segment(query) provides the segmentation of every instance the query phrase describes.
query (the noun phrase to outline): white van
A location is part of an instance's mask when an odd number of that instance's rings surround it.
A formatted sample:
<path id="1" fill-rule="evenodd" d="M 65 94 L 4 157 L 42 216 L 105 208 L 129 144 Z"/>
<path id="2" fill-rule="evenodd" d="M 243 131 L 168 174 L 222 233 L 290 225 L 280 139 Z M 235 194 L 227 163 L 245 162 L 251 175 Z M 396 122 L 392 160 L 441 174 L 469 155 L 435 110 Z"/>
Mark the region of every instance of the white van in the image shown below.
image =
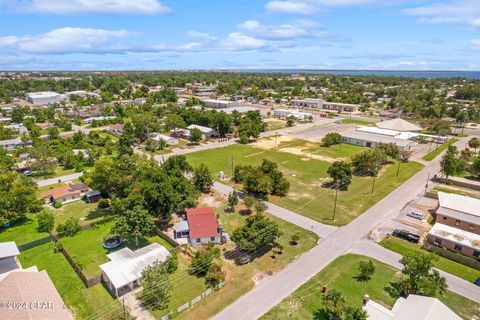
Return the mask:
<path id="1" fill-rule="evenodd" d="M 422 220 L 424 218 L 425 214 L 423 213 L 418 212 L 414 211 L 412 211 L 408 213 L 407 216 L 420 220 Z"/>

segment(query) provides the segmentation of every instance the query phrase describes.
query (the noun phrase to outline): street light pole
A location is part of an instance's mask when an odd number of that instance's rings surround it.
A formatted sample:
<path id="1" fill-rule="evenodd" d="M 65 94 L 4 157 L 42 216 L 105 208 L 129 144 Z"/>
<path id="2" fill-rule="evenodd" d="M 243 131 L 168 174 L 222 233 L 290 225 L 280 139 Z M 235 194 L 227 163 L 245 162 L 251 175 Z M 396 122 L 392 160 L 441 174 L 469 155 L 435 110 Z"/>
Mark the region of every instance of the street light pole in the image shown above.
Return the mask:
<path id="1" fill-rule="evenodd" d="M 425 190 L 425 194 L 427 192 L 428 184 L 430 176 L 430 172 L 428 172 L 427 181 L 426 180 Z"/>

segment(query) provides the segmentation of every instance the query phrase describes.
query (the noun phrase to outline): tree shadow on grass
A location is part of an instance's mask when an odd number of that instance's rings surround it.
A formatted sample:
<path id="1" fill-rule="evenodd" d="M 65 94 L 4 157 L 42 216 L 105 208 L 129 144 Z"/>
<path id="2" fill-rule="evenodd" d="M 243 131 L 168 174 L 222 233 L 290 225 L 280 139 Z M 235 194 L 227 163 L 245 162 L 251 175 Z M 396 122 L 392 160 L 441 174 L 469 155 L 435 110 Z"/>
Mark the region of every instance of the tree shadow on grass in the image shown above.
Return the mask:
<path id="1" fill-rule="evenodd" d="M 328 313 L 322 308 L 323 309 L 319 309 L 313 312 L 313 319 L 316 320 L 329 320 L 330 318 Z"/>
<path id="2" fill-rule="evenodd" d="M 260 249 L 262 250 L 256 251 L 254 250 L 250 251 L 246 251 L 238 249 L 234 249 L 225 253 L 225 255 L 224 253 L 225 259 L 234 261 L 236 265 L 243 265 L 252 262 L 256 259 L 261 257 L 268 253 L 272 248 L 272 246 L 267 246 Z"/>

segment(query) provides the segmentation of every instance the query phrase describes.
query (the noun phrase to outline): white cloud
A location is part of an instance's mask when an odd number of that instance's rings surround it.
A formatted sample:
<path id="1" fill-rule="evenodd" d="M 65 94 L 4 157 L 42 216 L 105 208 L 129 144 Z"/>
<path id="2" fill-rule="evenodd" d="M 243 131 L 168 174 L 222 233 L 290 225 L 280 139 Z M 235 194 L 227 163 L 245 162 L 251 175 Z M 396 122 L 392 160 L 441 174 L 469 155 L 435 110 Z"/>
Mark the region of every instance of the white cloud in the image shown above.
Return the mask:
<path id="1" fill-rule="evenodd" d="M 296 25 L 291 24 L 273 25 L 262 25 L 259 21 L 255 20 L 247 20 L 242 23 L 238 26 L 240 30 L 250 35 L 255 36 L 262 39 L 292 39 L 306 37 L 311 35 L 307 30 Z"/>
<path id="2" fill-rule="evenodd" d="M 267 10 L 285 13 L 298 14 L 308 15 L 316 13 L 326 7 L 330 7 L 351 6 L 367 4 L 375 2 L 373 0 L 270 0 L 265 6 Z"/>
<path id="3" fill-rule="evenodd" d="M 477 50 L 479 50 L 480 52 L 480 38 L 476 38 L 471 41 L 471 45 L 472 49 Z"/>
<path id="4" fill-rule="evenodd" d="M 477 28 L 480 28 L 480 1 L 476 0 L 456 0 L 448 3 L 434 3 L 430 5 L 410 8 L 404 10 L 403 12 L 408 15 L 416 16 L 420 17 L 419 22 L 425 23 L 444 24 L 462 24 Z"/>
<path id="5" fill-rule="evenodd" d="M 220 46 L 221 49 L 229 51 L 242 51 L 260 49 L 267 47 L 267 41 L 250 36 L 244 34 L 240 32 L 231 32 L 226 38 L 221 41 Z"/>
<path id="6" fill-rule="evenodd" d="M 2 36 L 4 37 L 0 37 L 0 48 L 5 48 L 14 46 L 18 41 L 18 37 L 14 36 Z"/>
<path id="7" fill-rule="evenodd" d="M 267 2 L 266 6 L 267 10 L 279 12 L 283 13 L 302 14 L 308 15 L 309 14 L 313 14 L 316 12 L 316 8 L 308 3 L 296 1 L 282 0 L 275 0 Z"/>
<path id="8" fill-rule="evenodd" d="M 74 14 L 87 14 L 91 13 L 110 14 L 164 14 L 171 11 L 168 7 L 164 5 L 157 0 L 66 0 L 33 0 L 28 2 L 22 1 L 16 1 L 8 6 L 13 10 L 18 11 L 38 13 L 51 13 L 63 15 Z"/>
<path id="9" fill-rule="evenodd" d="M 193 38 L 205 40 L 212 41 L 218 39 L 218 37 L 213 36 L 207 33 L 195 31 L 196 30 L 191 30 L 187 32 L 187 36 Z"/>
<path id="10" fill-rule="evenodd" d="M 15 39 L 11 36 L 3 37 L 3 39 L 7 38 L 7 41 L 0 41 L 11 45 L 15 45 L 18 49 L 24 52 L 35 53 L 87 53 L 110 52 L 116 52 L 128 50 L 130 45 L 115 42 L 119 39 L 125 39 L 136 34 L 122 29 L 118 30 L 64 27 L 52 30 L 46 33 L 34 36 L 26 36 Z"/>

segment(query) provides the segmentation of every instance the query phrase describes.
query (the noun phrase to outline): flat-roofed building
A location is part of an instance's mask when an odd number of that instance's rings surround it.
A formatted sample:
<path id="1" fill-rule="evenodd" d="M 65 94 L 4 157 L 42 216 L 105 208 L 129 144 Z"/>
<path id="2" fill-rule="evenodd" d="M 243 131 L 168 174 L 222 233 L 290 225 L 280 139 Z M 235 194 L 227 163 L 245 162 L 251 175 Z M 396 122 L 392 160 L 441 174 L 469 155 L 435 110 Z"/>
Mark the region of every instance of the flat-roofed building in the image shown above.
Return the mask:
<path id="1" fill-rule="evenodd" d="M 390 135 L 382 134 L 360 130 L 358 129 L 341 133 L 342 139 L 344 143 L 366 147 L 376 147 L 380 143 L 393 143 L 403 150 L 410 150 L 416 145 L 415 141 L 400 138 L 394 135 Z"/>
<path id="2" fill-rule="evenodd" d="M 292 102 L 295 107 L 304 108 L 311 108 L 327 110 L 331 110 L 341 112 L 357 112 L 360 106 L 360 105 L 356 104 L 352 104 L 332 102 L 328 102 L 321 99 L 315 98 L 307 98 L 303 99 L 293 99 Z"/>
<path id="3" fill-rule="evenodd" d="M 235 107 L 239 106 L 238 102 L 225 100 L 210 99 L 206 99 L 202 101 L 205 107 L 206 107 L 218 109 L 224 108 Z"/>
<path id="4" fill-rule="evenodd" d="M 478 199 L 450 193 L 438 192 L 438 205 L 436 211 L 436 221 L 434 226 L 429 232 L 427 241 L 432 244 L 474 258 L 480 257 L 480 200 Z"/>
<path id="5" fill-rule="evenodd" d="M 57 93 L 55 92 L 33 92 L 31 93 L 27 93 L 27 100 L 31 102 L 32 104 L 37 105 L 47 105 L 57 103 L 59 103 L 66 98 L 66 95 Z"/>
<path id="6" fill-rule="evenodd" d="M 204 137 L 210 137 L 214 135 L 216 135 L 216 131 L 212 128 L 202 126 L 193 124 L 187 127 L 188 130 L 196 129 L 200 130 L 200 131 Z"/>
<path id="7" fill-rule="evenodd" d="M 169 145 L 177 145 L 179 142 L 177 138 L 173 137 L 158 133 L 152 133 L 147 136 L 151 139 L 158 141 L 162 140 Z"/>
<path id="8" fill-rule="evenodd" d="M 285 118 L 294 117 L 296 120 L 303 121 L 310 119 L 312 117 L 313 119 L 313 114 L 305 112 L 301 112 L 297 110 L 287 109 L 275 109 L 272 116 L 280 118 Z"/>

